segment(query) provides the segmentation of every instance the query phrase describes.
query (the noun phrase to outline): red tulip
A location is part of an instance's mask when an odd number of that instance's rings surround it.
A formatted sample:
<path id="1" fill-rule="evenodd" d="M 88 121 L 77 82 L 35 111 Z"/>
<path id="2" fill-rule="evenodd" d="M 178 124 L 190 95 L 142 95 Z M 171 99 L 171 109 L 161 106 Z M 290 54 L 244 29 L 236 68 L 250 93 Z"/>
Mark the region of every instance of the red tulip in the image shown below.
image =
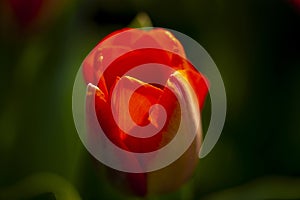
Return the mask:
<path id="1" fill-rule="evenodd" d="M 88 117 L 90 112 L 96 112 L 98 122 L 106 135 L 113 143 L 124 150 L 139 153 L 152 152 L 165 146 L 174 138 L 180 123 L 180 115 L 184 114 L 186 121 L 182 123 L 194 123 L 194 111 L 202 109 L 208 90 L 206 80 L 202 74 L 198 72 L 186 58 L 184 50 L 181 44 L 169 31 L 162 29 L 143 30 L 135 29 L 125 29 L 116 32 L 103 39 L 92 51 L 83 62 L 83 73 L 88 89 L 86 105 Z M 184 183 L 192 174 L 197 164 L 200 145 L 203 131 L 199 130 L 191 146 L 184 152 L 180 158 L 165 168 L 151 172 L 141 173 L 130 173 L 111 170 L 111 177 L 122 186 L 128 188 L 136 194 L 143 196 L 150 193 L 156 193 L 174 190 Z M 163 84 L 146 83 L 136 77 L 123 75 L 135 66 L 139 66 L 145 63 L 159 63 L 171 67 L 173 71 L 156 72 L 155 75 L 166 81 Z M 166 122 L 158 133 L 150 137 L 141 138 L 130 135 L 120 128 L 120 123 L 128 130 L 135 130 L 137 126 L 146 126 L 150 124 L 156 127 L 161 123 L 161 113 L 149 109 L 155 104 L 163 105 L 167 115 Z M 88 122 L 90 134 L 98 134 L 93 132 L 93 122 Z M 189 97 L 191 90 L 195 91 L 196 100 Z M 128 112 L 135 124 L 129 123 Z M 95 101 L 95 109 L 90 102 L 93 97 Z M 129 105 L 125 104 L 123 100 L 130 98 Z M 118 33 L 123 33 L 123 37 L 118 37 Z M 138 88 L 133 93 L 132 88 Z M 139 164 L 133 157 L 133 162 Z M 144 49 L 150 44 L 151 48 Z M 112 113 L 115 108 L 115 115 Z M 144 134 L 142 131 L 137 134 Z M 106 70 L 104 66 L 109 66 Z"/>

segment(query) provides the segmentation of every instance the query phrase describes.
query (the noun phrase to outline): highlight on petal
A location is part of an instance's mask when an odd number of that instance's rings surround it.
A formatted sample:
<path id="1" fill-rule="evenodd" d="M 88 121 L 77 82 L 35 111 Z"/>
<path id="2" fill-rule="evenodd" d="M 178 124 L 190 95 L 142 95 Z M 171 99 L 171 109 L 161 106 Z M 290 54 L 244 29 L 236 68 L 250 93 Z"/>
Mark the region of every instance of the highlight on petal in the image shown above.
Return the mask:
<path id="1" fill-rule="evenodd" d="M 182 185 L 192 174 L 198 162 L 198 155 L 201 143 L 202 133 L 199 107 L 196 102 L 197 102 L 197 98 L 190 84 L 182 73 L 176 72 L 171 75 L 167 83 L 166 87 L 170 88 L 171 91 L 179 96 L 180 108 L 181 114 L 179 114 L 175 112 L 170 120 L 169 126 L 167 130 L 172 130 L 172 126 L 174 126 L 174 122 L 182 113 L 183 117 L 181 122 L 184 128 L 180 131 L 176 133 L 185 136 L 184 138 L 186 138 L 190 135 L 196 134 L 192 144 L 190 146 L 180 158 L 170 165 L 160 170 L 149 173 L 147 177 L 148 187 L 148 193 L 161 193 L 167 191 L 174 190 Z M 165 139 L 165 137 L 171 137 L 170 132 L 166 132 L 163 136 L 163 142 Z M 184 142 L 182 139 L 181 141 L 183 144 Z"/>
<path id="2" fill-rule="evenodd" d="M 179 72 L 187 79 L 194 90 L 197 96 L 200 109 L 202 109 L 204 105 L 205 99 L 207 95 L 209 86 L 208 80 L 201 74 L 198 72 L 192 69 L 183 69 L 185 70 L 181 70 L 177 71 Z"/>

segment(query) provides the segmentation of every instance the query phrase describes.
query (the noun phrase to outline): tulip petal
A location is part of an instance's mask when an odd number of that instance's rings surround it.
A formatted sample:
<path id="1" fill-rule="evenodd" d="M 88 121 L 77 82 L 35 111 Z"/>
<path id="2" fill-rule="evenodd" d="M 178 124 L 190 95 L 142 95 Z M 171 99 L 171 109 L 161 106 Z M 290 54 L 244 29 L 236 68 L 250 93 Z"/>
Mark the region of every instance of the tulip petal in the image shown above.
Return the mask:
<path id="1" fill-rule="evenodd" d="M 110 121 L 105 117 L 107 112 L 106 108 L 108 108 L 107 103 L 104 97 L 104 93 L 96 86 L 89 83 L 87 87 L 86 110 L 86 114 L 87 118 L 88 128 L 89 137 L 87 138 L 89 143 L 93 144 L 95 139 L 99 133 L 99 127 L 98 120 L 93 118 L 92 112 L 98 113 L 98 118 L 106 122 L 101 124 L 104 131 L 110 131 L 110 135 L 115 133 L 119 130 L 111 130 L 112 125 Z M 108 168 L 111 177 L 114 178 L 115 175 L 118 175 L 118 177 L 125 177 L 125 180 L 128 181 L 128 185 L 130 188 L 136 195 L 143 196 L 147 193 L 147 173 L 128 173 L 117 171 L 113 169 Z M 130 162 L 135 165 L 140 166 L 140 165 L 136 157 L 129 155 L 124 159 L 130 159 Z M 113 156 L 122 159 L 122 157 L 116 152 L 107 152 L 107 156 Z M 124 143 L 120 143 L 121 147 L 128 150 Z M 92 98 L 95 98 L 95 102 L 96 110 L 94 107 L 92 102 Z M 108 145 L 100 141 L 102 145 Z M 118 136 L 120 135 L 116 134 L 118 138 Z M 128 160 L 124 162 L 129 162 Z"/>
<path id="2" fill-rule="evenodd" d="M 149 30 L 149 35 L 151 35 L 156 41 L 159 45 L 159 47 L 163 47 L 164 50 L 179 54 L 181 56 L 185 58 L 186 57 L 185 54 L 184 49 L 180 42 L 175 38 L 173 34 L 166 30 L 161 28 L 157 28 L 150 31 Z"/>
<path id="3" fill-rule="evenodd" d="M 117 114 L 118 112 L 119 119 L 117 119 L 117 124 L 120 124 L 122 127 L 129 126 L 131 127 L 126 127 L 126 130 L 129 130 L 133 128 L 137 125 L 142 126 L 149 124 L 149 110 L 151 106 L 156 103 L 158 98 L 161 96 L 163 91 L 159 88 L 153 86 L 149 84 L 144 83 L 132 77 L 127 76 L 123 76 L 118 82 L 118 87 L 114 87 L 116 91 L 111 97 L 112 104 L 114 105 L 113 109 L 116 109 Z M 129 116 L 124 116 L 124 111 L 129 110 L 130 116 L 135 123 L 136 124 L 132 124 Z M 130 99 L 129 105 L 125 105 L 125 99 Z M 134 88 L 138 88 L 134 92 L 133 91 Z"/>
<path id="4" fill-rule="evenodd" d="M 163 134 L 163 142 L 174 136 L 170 135 L 169 130 L 172 130 L 174 125 L 176 125 L 175 121 L 182 115 L 182 120 L 180 123 L 184 125 L 183 131 L 175 133 L 178 134 L 182 134 L 186 135 L 195 134 L 196 130 L 196 136 L 193 142 L 180 158 L 174 162 L 170 165 L 160 170 L 148 173 L 148 193 L 160 193 L 166 191 L 174 190 L 177 188 L 190 177 L 196 166 L 198 162 L 198 153 L 200 148 L 201 140 L 202 135 L 201 124 L 199 109 L 197 102 L 197 97 L 193 93 L 193 88 L 191 88 L 189 83 L 183 74 L 179 72 L 175 72 L 169 79 L 166 87 L 170 88 L 173 93 L 177 94 L 179 98 L 180 105 L 178 104 L 167 128 L 168 132 L 165 134 Z M 176 112 L 180 107 L 181 113 Z"/>
<path id="5" fill-rule="evenodd" d="M 202 107 L 203 108 L 206 96 L 207 96 L 209 84 L 208 85 L 208 80 L 201 74 L 199 72 L 192 69 L 183 69 L 185 70 L 181 70 L 177 71 L 179 72 L 185 76 L 194 90 L 196 95 L 197 95 L 198 101 L 199 106 L 202 111 Z"/>
<path id="6" fill-rule="evenodd" d="M 152 151 L 159 147 L 161 139 L 161 134 L 157 134 L 153 137 L 147 138 L 137 138 L 127 134 L 125 134 L 135 130 L 138 124 L 140 126 L 145 126 L 150 123 L 149 116 L 149 111 L 151 106 L 157 102 L 158 98 L 162 95 L 163 91 L 161 89 L 128 76 L 125 76 L 120 79 L 116 81 L 115 86 L 118 82 L 118 87 L 113 86 L 114 90 L 110 99 L 111 99 L 114 111 L 117 117 L 116 124 L 120 127 L 125 131 L 122 141 L 126 146 L 130 150 L 136 152 L 147 152 Z M 129 104 L 125 103 L 128 98 L 130 99 Z M 134 91 L 133 93 L 133 88 L 138 88 Z M 143 132 L 139 133 L 143 135 Z"/>

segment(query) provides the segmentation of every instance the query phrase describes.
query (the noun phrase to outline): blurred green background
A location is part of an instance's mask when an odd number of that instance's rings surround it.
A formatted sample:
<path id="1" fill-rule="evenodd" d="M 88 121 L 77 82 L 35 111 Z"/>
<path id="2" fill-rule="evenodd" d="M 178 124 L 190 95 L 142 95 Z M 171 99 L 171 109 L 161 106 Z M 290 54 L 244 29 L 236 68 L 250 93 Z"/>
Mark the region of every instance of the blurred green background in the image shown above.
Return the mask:
<path id="1" fill-rule="evenodd" d="M 300 199 L 300 33 L 300 0 L 226 0 L 163 0 L 62 0 L 2 0 L 0 4 L 0 86 L 1 90 L 0 107 L 0 199 L 88 199 L 136 199 L 135 197 L 125 196 L 110 186 L 102 173 L 96 170 L 90 156 L 79 139 L 73 122 L 71 105 L 73 81 L 82 61 L 92 48 L 105 36 L 115 30 L 128 26 L 138 13 L 144 12 L 149 15 L 154 26 L 170 28 L 182 32 L 198 41 L 209 53 L 217 65 L 224 80 L 228 101 L 228 110 L 226 122 L 222 135 L 212 152 L 200 162 L 193 178 L 180 189 L 169 194 L 148 197 L 148 199 L 294 199 Z M 208 121 L 204 118 L 204 125 Z"/>

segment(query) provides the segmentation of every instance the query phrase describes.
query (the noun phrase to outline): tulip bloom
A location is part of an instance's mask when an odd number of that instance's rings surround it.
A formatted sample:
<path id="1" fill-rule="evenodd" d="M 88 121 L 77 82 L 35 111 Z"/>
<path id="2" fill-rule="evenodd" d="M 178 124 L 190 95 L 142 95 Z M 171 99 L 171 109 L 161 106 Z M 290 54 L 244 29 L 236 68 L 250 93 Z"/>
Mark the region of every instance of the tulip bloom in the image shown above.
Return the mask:
<path id="1" fill-rule="evenodd" d="M 86 58 L 83 63 L 83 75 L 88 88 L 87 93 L 86 107 L 88 124 L 90 134 L 98 134 L 93 131 L 94 122 L 89 122 L 89 112 L 96 112 L 97 119 L 107 138 L 117 146 L 126 151 L 138 153 L 153 152 L 165 146 L 178 134 L 188 134 L 189 129 L 177 133 L 181 115 L 185 117 L 185 127 L 194 126 L 195 120 L 200 115 L 195 115 L 196 110 L 201 110 L 208 91 L 207 82 L 203 75 L 196 70 L 191 63 L 186 60 L 184 49 L 181 44 L 169 31 L 162 29 L 143 30 L 135 29 L 123 29 L 112 34 L 103 39 Z M 198 161 L 198 155 L 202 138 L 202 131 L 198 130 L 192 143 L 180 158 L 166 167 L 155 171 L 142 173 L 130 173 L 110 169 L 110 177 L 121 186 L 130 190 L 134 193 L 142 196 L 152 193 L 158 193 L 173 190 L 182 185 L 192 174 Z M 129 70 L 145 63 L 159 63 L 169 66 L 173 70 L 160 72 L 153 74 L 164 80 L 162 84 L 148 83 L 133 76 L 125 75 Z M 120 126 L 130 131 L 149 125 L 153 127 L 162 127 L 157 134 L 150 137 L 135 137 L 126 133 Z M 166 119 L 164 124 L 162 124 L 161 112 L 150 107 L 155 104 L 159 104 L 165 109 Z M 196 95 L 195 99 L 190 97 L 192 92 Z M 133 157 L 133 163 L 140 164 Z M 119 33 L 124 33 L 122 37 L 118 37 Z M 142 136 L 145 132 L 136 132 Z M 148 43 L 152 47 L 147 49 Z M 95 103 L 90 103 L 93 98 Z M 128 104 L 124 103 L 129 98 Z"/>

